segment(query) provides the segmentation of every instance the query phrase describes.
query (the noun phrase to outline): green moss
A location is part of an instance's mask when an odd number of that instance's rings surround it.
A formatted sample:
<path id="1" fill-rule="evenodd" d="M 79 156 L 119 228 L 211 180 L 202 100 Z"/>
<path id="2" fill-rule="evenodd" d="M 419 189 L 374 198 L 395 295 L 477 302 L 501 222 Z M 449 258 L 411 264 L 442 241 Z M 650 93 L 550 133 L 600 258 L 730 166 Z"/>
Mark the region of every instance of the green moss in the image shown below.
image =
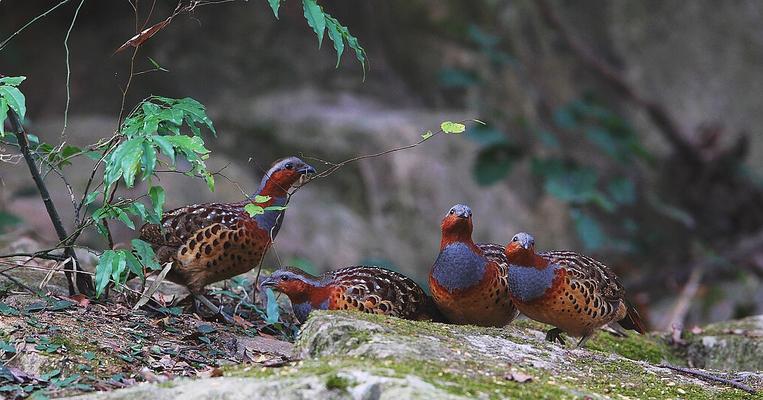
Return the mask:
<path id="1" fill-rule="evenodd" d="M 630 361 L 622 360 L 612 360 L 606 363 L 598 363 L 584 362 L 583 366 L 589 370 L 588 376 L 581 380 L 582 386 L 594 392 L 611 396 L 645 399 L 683 398 L 702 400 L 720 400 L 743 399 L 748 398 L 744 391 L 728 388 L 707 386 L 696 384 L 680 384 L 668 378 L 662 377 L 645 369 L 644 366 Z"/>
<path id="2" fill-rule="evenodd" d="M 352 381 L 350 379 L 340 376 L 336 374 L 332 374 L 327 377 L 325 385 L 327 389 L 332 390 L 347 391 L 347 387 L 351 386 Z"/>
<path id="3" fill-rule="evenodd" d="M 157 386 L 160 388 L 172 388 L 178 385 L 175 383 L 177 382 L 170 380 L 167 381 L 158 383 Z"/>
<path id="4" fill-rule="evenodd" d="M 663 337 L 651 335 L 641 335 L 633 333 L 626 337 L 617 337 L 605 332 L 600 332 L 586 344 L 586 349 L 609 353 L 615 353 L 632 360 L 646 361 L 652 363 L 659 363 L 665 361 L 675 364 L 684 364 L 677 350 L 672 349 Z"/>
<path id="5" fill-rule="evenodd" d="M 451 394 L 471 397 L 486 396 L 491 399 L 522 398 L 554 399 L 575 397 L 564 386 L 542 376 L 541 371 L 532 369 L 524 369 L 521 371 L 535 377 L 531 382 L 519 383 L 507 379 L 508 369 L 486 370 L 483 363 L 469 362 L 425 361 L 411 360 L 399 361 L 391 359 L 376 359 L 343 357 L 326 357 L 302 362 L 280 370 L 259 368 L 232 368 L 225 373 L 226 376 L 261 378 L 271 378 L 278 375 L 279 379 L 317 376 L 324 378 L 328 389 L 344 390 L 356 384 L 352 380 L 342 376 L 343 373 L 362 371 L 373 375 L 394 378 L 404 378 L 410 376 L 415 376 Z"/>

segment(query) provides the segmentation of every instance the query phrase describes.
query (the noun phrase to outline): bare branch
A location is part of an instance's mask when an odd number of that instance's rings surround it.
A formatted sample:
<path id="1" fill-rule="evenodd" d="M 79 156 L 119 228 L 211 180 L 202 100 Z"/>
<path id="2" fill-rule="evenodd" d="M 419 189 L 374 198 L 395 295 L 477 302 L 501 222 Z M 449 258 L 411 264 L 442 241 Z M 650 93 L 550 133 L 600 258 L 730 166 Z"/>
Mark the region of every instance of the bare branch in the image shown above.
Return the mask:
<path id="1" fill-rule="evenodd" d="M 758 392 L 753 388 L 734 380 L 728 379 L 711 374 L 705 371 L 674 366 L 662 362 L 658 367 L 665 368 L 685 374 L 697 377 L 707 381 L 722 383 L 742 390 L 755 395 Z"/>

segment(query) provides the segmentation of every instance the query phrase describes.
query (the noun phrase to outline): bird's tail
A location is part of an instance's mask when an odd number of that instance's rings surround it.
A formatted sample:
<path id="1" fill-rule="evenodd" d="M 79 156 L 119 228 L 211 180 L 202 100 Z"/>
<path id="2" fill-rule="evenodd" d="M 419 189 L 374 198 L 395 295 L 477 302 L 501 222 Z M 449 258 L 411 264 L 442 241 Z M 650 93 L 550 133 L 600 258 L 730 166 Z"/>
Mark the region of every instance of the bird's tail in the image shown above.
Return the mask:
<path id="1" fill-rule="evenodd" d="M 624 303 L 626 307 L 626 316 L 622 319 L 616 322 L 621 326 L 626 329 L 630 329 L 642 334 L 646 332 L 646 327 L 639 314 L 635 307 L 626 299 L 624 299 Z"/>

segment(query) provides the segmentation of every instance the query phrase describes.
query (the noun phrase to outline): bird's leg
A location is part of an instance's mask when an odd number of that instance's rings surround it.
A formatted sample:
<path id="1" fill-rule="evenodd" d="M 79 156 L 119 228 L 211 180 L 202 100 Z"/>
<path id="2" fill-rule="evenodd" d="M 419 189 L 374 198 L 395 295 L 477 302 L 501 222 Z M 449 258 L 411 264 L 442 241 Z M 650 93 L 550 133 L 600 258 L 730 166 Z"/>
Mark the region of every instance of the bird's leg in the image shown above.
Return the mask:
<path id="1" fill-rule="evenodd" d="M 222 308 L 215 305 L 208 299 L 204 296 L 200 294 L 194 294 L 195 299 L 194 304 L 197 312 L 199 312 L 199 304 L 201 303 L 216 315 L 220 315 L 225 321 L 231 324 L 235 324 L 235 322 L 231 316 L 224 312 Z"/>
<path id="2" fill-rule="evenodd" d="M 577 348 L 582 348 L 585 344 L 593 335 L 591 334 L 587 335 L 586 335 L 581 338 L 576 347 Z"/>
<path id="3" fill-rule="evenodd" d="M 558 328 L 554 328 L 547 331 L 546 338 L 546 340 L 553 343 L 553 342 L 558 341 L 560 344 L 565 345 L 566 343 L 564 337 L 560 335 L 564 332 L 560 329 Z"/>

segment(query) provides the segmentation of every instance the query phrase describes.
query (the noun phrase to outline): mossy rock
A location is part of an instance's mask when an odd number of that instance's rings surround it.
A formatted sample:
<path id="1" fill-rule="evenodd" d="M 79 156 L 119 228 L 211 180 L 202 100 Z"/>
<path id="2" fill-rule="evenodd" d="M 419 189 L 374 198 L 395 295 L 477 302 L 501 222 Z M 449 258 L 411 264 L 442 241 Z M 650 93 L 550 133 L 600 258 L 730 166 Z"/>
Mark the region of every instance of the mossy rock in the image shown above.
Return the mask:
<path id="1" fill-rule="evenodd" d="M 756 316 L 743 319 L 712 324 L 702 329 L 700 334 L 688 335 L 687 355 L 692 364 L 703 368 L 744 371 L 763 371 L 763 316 Z"/>
<path id="2" fill-rule="evenodd" d="M 748 394 L 738 389 L 712 384 L 658 366 L 662 362 L 683 364 L 685 350 L 674 350 L 661 335 L 615 337 L 602 331 L 583 350 L 544 341 L 546 326 L 522 319 L 503 329 L 416 322 L 348 312 L 315 312 L 302 329 L 294 350 L 304 360 L 281 368 L 264 368 L 252 366 L 227 367 L 225 377 L 208 380 L 178 380 L 170 387 L 142 385 L 109 393 L 91 395 L 87 398 L 141 398 L 164 399 L 177 398 L 202 399 L 220 398 L 233 399 L 267 398 L 398 399 L 434 398 L 441 399 L 493 399 L 516 398 L 539 399 L 591 398 L 595 399 L 622 398 L 657 399 L 670 398 L 714 399 L 736 399 L 749 398 Z M 760 387 L 763 381 L 754 374 L 723 374 L 727 378 L 744 380 L 748 385 Z"/>

